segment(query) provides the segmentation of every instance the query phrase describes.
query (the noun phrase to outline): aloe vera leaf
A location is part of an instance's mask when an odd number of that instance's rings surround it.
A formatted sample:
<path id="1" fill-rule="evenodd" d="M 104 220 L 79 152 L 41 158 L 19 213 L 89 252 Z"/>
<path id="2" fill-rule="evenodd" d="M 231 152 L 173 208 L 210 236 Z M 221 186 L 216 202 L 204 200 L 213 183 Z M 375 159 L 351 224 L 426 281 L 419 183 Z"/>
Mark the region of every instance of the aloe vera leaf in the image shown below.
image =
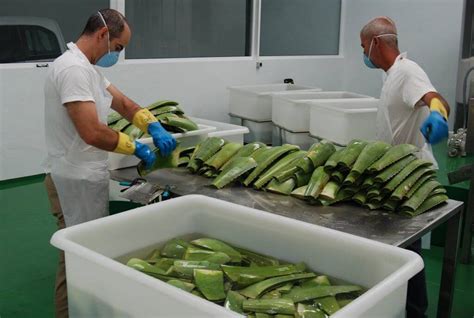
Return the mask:
<path id="1" fill-rule="evenodd" d="M 250 156 L 259 149 L 266 148 L 268 147 L 264 144 L 260 142 L 254 142 L 252 143 L 244 145 L 229 161 L 228 161 L 218 170 L 222 171 L 224 169 L 235 160 L 238 158 L 244 157 L 248 157 Z"/>
<path id="2" fill-rule="evenodd" d="M 161 256 L 170 258 L 181 259 L 183 258 L 187 248 L 192 245 L 186 241 L 181 239 L 176 238 L 167 242 L 164 247 L 163 247 L 161 252 Z"/>
<path id="3" fill-rule="evenodd" d="M 199 291 L 199 290 L 195 289 L 191 291 L 191 295 L 192 294 L 198 297 L 205 299 L 204 295 Z"/>
<path id="4" fill-rule="evenodd" d="M 252 298 L 256 298 L 263 293 L 268 290 L 279 286 L 292 281 L 302 280 L 316 276 L 314 273 L 302 273 L 300 274 L 292 274 L 284 276 L 275 277 L 261 281 L 255 284 L 251 285 L 240 291 L 241 294 L 247 297 Z"/>
<path id="5" fill-rule="evenodd" d="M 260 175 L 254 183 L 254 188 L 259 189 L 266 185 L 278 172 L 290 165 L 295 161 L 305 155 L 307 151 L 295 151 L 285 156 L 279 160 L 268 169 Z"/>
<path id="6" fill-rule="evenodd" d="M 243 260 L 249 263 L 253 263 L 259 266 L 270 266 L 279 265 L 279 261 L 269 256 L 264 255 L 241 248 L 235 247 L 234 248 L 238 251 L 239 251 L 243 258 Z"/>
<path id="7" fill-rule="evenodd" d="M 180 157 L 178 160 L 178 167 L 186 167 L 189 163 L 189 159 L 190 161 L 189 157 Z"/>
<path id="8" fill-rule="evenodd" d="M 392 211 L 392 212 L 397 210 L 398 204 L 399 206 L 400 201 L 396 200 L 392 200 L 390 199 L 383 203 L 382 208 L 386 210 Z"/>
<path id="9" fill-rule="evenodd" d="M 328 296 L 324 297 L 315 299 L 314 304 L 316 308 L 322 308 L 324 312 L 331 315 L 341 308 L 340 307 L 335 297 L 333 296 Z M 302 288 L 306 288 L 314 286 L 330 286 L 331 284 L 327 276 L 321 275 L 302 284 L 301 285 Z"/>
<path id="10" fill-rule="evenodd" d="M 297 188 L 308 184 L 310 179 L 312 175 L 312 172 L 297 171 L 294 176 L 296 183 L 295 189 L 296 188 Z"/>
<path id="11" fill-rule="evenodd" d="M 300 287 L 298 288 L 294 288 L 287 294 L 282 297 L 286 298 L 291 299 L 295 302 L 300 302 L 328 296 L 334 296 L 341 293 L 346 293 L 360 291 L 362 290 L 360 286 L 350 285 L 326 286 L 322 285 L 320 286 L 315 286 L 304 288 Z"/>
<path id="12" fill-rule="evenodd" d="M 367 176 L 362 183 L 360 187 L 361 191 L 363 189 L 367 189 L 374 185 L 375 181 L 375 176 Z"/>
<path id="13" fill-rule="evenodd" d="M 299 303 L 297 305 L 297 313 L 296 317 L 299 318 L 327 318 L 327 316 L 322 310 L 318 308 L 313 305 L 307 305 Z"/>
<path id="14" fill-rule="evenodd" d="M 123 118 L 118 121 L 112 126 L 110 127 L 115 131 L 120 132 L 122 131 L 131 124 L 127 119 Z"/>
<path id="15" fill-rule="evenodd" d="M 376 141 L 368 144 L 363 148 L 356 160 L 351 170 L 342 184 L 349 185 L 353 184 L 360 175 L 364 173 L 367 168 L 373 163 L 385 154 L 391 146 L 388 144 L 380 141 Z"/>
<path id="16" fill-rule="evenodd" d="M 352 198 L 353 194 L 352 192 L 348 192 L 347 189 L 340 189 L 337 193 L 336 198 L 332 200 L 327 200 L 319 199 L 320 203 L 324 206 L 328 206 L 339 202 L 346 201 Z"/>
<path id="17" fill-rule="evenodd" d="M 243 307 L 244 311 L 249 311 L 258 313 L 279 314 L 277 313 L 284 314 L 295 314 L 295 306 L 293 302 L 289 299 L 259 299 L 257 300 L 253 299 L 243 300 Z"/>
<path id="18" fill-rule="evenodd" d="M 319 195 L 329 180 L 330 178 L 330 174 L 325 171 L 323 166 L 319 166 L 319 167 L 315 169 L 308 184 L 305 194 L 305 196 L 310 196 L 316 199 L 317 199 Z"/>
<path id="19" fill-rule="evenodd" d="M 204 163 L 204 164 L 213 168 L 217 170 L 235 155 L 242 146 L 241 144 L 232 142 L 227 144 L 226 144 L 215 154 Z"/>
<path id="20" fill-rule="evenodd" d="M 341 308 L 345 307 L 346 306 L 351 303 L 354 299 L 339 299 L 337 300 L 340 307 Z"/>
<path id="21" fill-rule="evenodd" d="M 253 158 L 249 157 L 242 157 L 236 159 L 232 164 L 226 167 L 226 169 L 222 170 L 220 174 L 213 181 L 212 185 L 219 189 L 223 188 L 228 184 L 234 181 L 239 177 L 245 173 L 253 169 L 257 166 L 257 162 Z"/>
<path id="22" fill-rule="evenodd" d="M 307 157 L 311 160 L 313 164 L 313 168 L 316 168 L 325 164 L 332 154 L 336 152 L 336 149 L 334 145 L 330 142 L 326 140 L 324 140 L 319 143 L 313 144 L 310 148 L 307 154 Z"/>
<path id="23" fill-rule="evenodd" d="M 290 282 L 282 286 L 277 288 L 276 290 L 277 290 L 282 294 L 288 293 L 292 288 L 293 288 L 294 284 L 293 282 Z"/>
<path id="24" fill-rule="evenodd" d="M 319 276 L 313 278 L 302 283 L 301 282 L 301 287 L 305 288 L 317 286 L 330 286 L 331 284 L 327 276 L 323 275 L 319 275 Z"/>
<path id="25" fill-rule="evenodd" d="M 243 183 L 245 186 L 249 186 L 258 176 L 276 160 L 285 154 L 294 151 L 298 151 L 300 147 L 293 145 L 286 144 L 284 145 L 270 148 L 263 152 L 258 156 L 254 157 L 257 162 L 257 166 L 248 176 Z"/>
<path id="26" fill-rule="evenodd" d="M 326 200 L 330 201 L 335 199 L 339 190 L 341 187 L 341 185 L 337 182 L 330 180 L 324 187 L 322 191 L 319 196 L 320 199 Z"/>
<path id="27" fill-rule="evenodd" d="M 423 184 L 414 194 L 411 198 L 407 200 L 401 205 L 399 209 L 406 212 L 412 212 L 416 211 L 429 196 L 432 191 L 437 187 L 440 186 L 439 182 L 434 180 L 429 180 Z"/>
<path id="28" fill-rule="evenodd" d="M 433 178 L 433 174 L 431 173 L 427 173 L 418 179 L 413 186 L 408 192 L 405 196 L 404 199 L 408 199 L 412 197 L 415 192 L 416 191 L 418 190 L 420 186 L 424 184 L 427 180 L 429 180 Z"/>
<path id="29" fill-rule="evenodd" d="M 184 260 L 193 261 L 208 261 L 212 256 L 216 260 L 217 260 L 227 259 L 231 257 L 227 255 L 227 258 L 225 253 L 219 252 L 214 251 L 209 249 L 201 248 L 193 246 L 189 246 L 186 250 L 186 251 L 184 255 Z M 220 253 L 216 256 L 214 256 L 218 253 Z"/>
<path id="30" fill-rule="evenodd" d="M 209 300 L 213 301 L 217 301 L 225 299 L 226 295 L 224 289 L 224 279 L 222 271 L 216 270 L 198 269 L 194 269 L 194 276 L 196 285 L 203 295 Z"/>
<path id="31" fill-rule="evenodd" d="M 231 261 L 234 262 L 240 262 L 242 259 L 240 252 L 239 252 L 229 245 L 219 240 L 211 238 L 200 238 L 195 240 L 191 241 L 192 244 L 201 247 L 217 252 L 221 252 L 224 253 L 229 256 Z"/>
<path id="32" fill-rule="evenodd" d="M 341 148 L 332 154 L 328 159 L 324 165 L 326 171 L 330 172 L 336 168 L 339 160 L 344 153 L 346 149 L 347 148 Z"/>
<path id="33" fill-rule="evenodd" d="M 435 194 L 427 199 L 419 206 L 417 210 L 413 211 L 403 211 L 402 213 L 409 216 L 413 217 L 423 213 L 435 207 L 436 206 L 445 202 L 449 199 L 447 195 L 443 194 Z"/>
<path id="34" fill-rule="evenodd" d="M 179 277 L 191 278 L 193 277 L 194 269 L 203 269 L 220 270 L 220 265 L 215 263 L 212 263 L 208 261 L 188 261 L 178 260 L 173 263 L 173 271 L 177 273 Z"/>
<path id="35" fill-rule="evenodd" d="M 152 264 L 153 261 L 154 263 L 153 265 L 167 272 L 174 263 L 176 260 L 177 259 L 166 258 L 163 258 L 156 260 L 157 259 L 153 259 L 151 263 L 149 260 L 146 261 Z"/>
<path id="36" fill-rule="evenodd" d="M 291 178 L 281 183 L 274 179 L 266 186 L 266 190 L 271 191 L 269 192 L 285 195 L 290 195 L 290 194 L 293 190 L 295 188 L 296 182 L 294 178 Z"/>
<path id="37" fill-rule="evenodd" d="M 272 290 L 263 294 L 260 298 L 263 299 L 276 299 L 281 298 L 281 294 L 277 289 L 273 289 L 275 290 Z"/>
<path id="38" fill-rule="evenodd" d="M 400 183 L 408 177 L 412 172 L 421 167 L 428 167 L 432 165 L 431 161 L 421 159 L 417 159 L 413 161 L 412 161 L 385 185 L 382 190 L 382 193 L 392 193 Z"/>
<path id="39" fill-rule="evenodd" d="M 349 170 L 352 168 L 355 163 L 362 152 L 368 144 L 366 141 L 356 140 L 354 140 L 346 147 L 344 152 L 342 156 L 340 158 L 337 163 L 337 167 L 342 169 Z"/>
<path id="40" fill-rule="evenodd" d="M 341 185 L 345 178 L 345 174 L 343 172 L 336 170 L 331 173 L 331 179 L 337 182 L 338 184 L 339 182 Z"/>
<path id="41" fill-rule="evenodd" d="M 356 203 L 360 205 L 364 205 L 367 201 L 367 195 L 366 191 L 358 191 L 352 198 L 352 200 L 356 202 Z"/>
<path id="42" fill-rule="evenodd" d="M 384 183 L 389 181 L 408 165 L 408 164 L 416 159 L 416 157 L 412 155 L 409 155 L 387 167 L 373 178 L 375 182 L 380 183 Z"/>
<path id="43" fill-rule="evenodd" d="M 146 261 L 149 262 L 154 260 L 158 261 L 157 260 L 161 259 L 161 254 L 159 249 L 153 249 L 145 258 Z"/>
<path id="44" fill-rule="evenodd" d="M 432 171 L 432 169 L 424 167 L 421 167 L 412 172 L 404 181 L 400 183 L 397 187 L 392 193 L 390 197 L 390 200 L 401 200 L 406 196 L 408 192 L 414 185 L 419 178 L 426 174 L 430 174 Z"/>
<path id="45" fill-rule="evenodd" d="M 179 103 L 174 101 L 168 100 L 159 100 L 147 106 L 146 108 L 151 111 L 151 110 L 162 107 L 167 106 L 177 106 L 178 104 Z"/>
<path id="46" fill-rule="evenodd" d="M 150 111 L 154 116 L 158 116 L 162 114 L 168 113 L 179 114 L 184 114 L 184 111 L 178 106 L 171 105 L 167 105 L 162 107 L 156 108 Z"/>
<path id="47" fill-rule="evenodd" d="M 264 266 L 260 267 L 246 267 L 234 266 L 222 265 L 221 267 L 225 274 L 232 282 L 237 283 L 241 287 L 247 286 L 272 277 L 283 276 L 301 272 L 305 270 L 306 266 L 302 263 L 294 265 L 293 264 L 285 265 Z"/>
<path id="48" fill-rule="evenodd" d="M 374 184 L 374 186 L 373 186 L 367 190 L 367 199 L 371 199 L 371 198 L 379 196 L 381 192 L 380 185 L 378 184 Z"/>
<path id="49" fill-rule="evenodd" d="M 294 313 L 293 315 L 281 314 L 277 314 L 270 317 L 277 318 L 293 318 L 295 317 Z"/>
<path id="50" fill-rule="evenodd" d="M 150 168 L 147 168 L 144 162 L 141 160 L 137 166 L 138 175 L 144 176 L 156 170 L 161 169 L 170 168 L 174 168 L 178 167 L 179 163 L 179 157 L 180 149 L 178 145 L 175 150 L 168 156 L 165 157 L 161 155 L 159 148 L 155 148 L 153 151 L 156 156 L 156 160 Z"/>
<path id="51" fill-rule="evenodd" d="M 217 137 L 209 137 L 200 143 L 196 148 L 194 152 L 188 165 L 188 169 L 194 173 L 199 169 L 204 162 L 210 158 L 216 153 L 223 147 L 225 143 L 224 139 Z"/>
<path id="52" fill-rule="evenodd" d="M 115 123 L 124 118 L 123 117 L 123 116 L 117 112 L 114 111 L 114 112 L 109 113 L 107 117 L 107 124 L 110 126 Z"/>
<path id="53" fill-rule="evenodd" d="M 167 283 L 185 291 L 190 292 L 195 288 L 195 285 L 191 283 L 189 283 L 176 279 L 170 279 L 172 280 L 168 280 Z"/>
<path id="54" fill-rule="evenodd" d="M 367 169 L 369 173 L 379 172 L 380 171 L 397 161 L 418 151 L 418 147 L 410 144 L 400 144 L 395 146 L 394 146 L 387 151 L 382 157 L 375 162 Z"/>
<path id="55" fill-rule="evenodd" d="M 299 199 L 305 200 L 309 197 L 305 196 L 307 185 L 301 187 L 300 187 L 299 187 L 294 190 L 291 192 L 291 196 L 295 197 Z"/>
<path id="56" fill-rule="evenodd" d="M 270 315 L 265 313 L 255 313 L 255 318 L 272 318 L 273 316 L 274 315 Z"/>
<path id="57" fill-rule="evenodd" d="M 131 258 L 127 263 L 126 265 L 139 271 L 148 273 L 162 275 L 166 275 L 166 272 L 160 268 L 159 268 L 148 263 L 143 260 L 136 258 Z"/>
<path id="58" fill-rule="evenodd" d="M 243 301 L 247 299 L 235 291 L 229 290 L 227 293 L 226 299 L 224 305 L 224 307 L 235 312 L 242 314 L 244 314 L 244 313 L 242 306 Z"/>

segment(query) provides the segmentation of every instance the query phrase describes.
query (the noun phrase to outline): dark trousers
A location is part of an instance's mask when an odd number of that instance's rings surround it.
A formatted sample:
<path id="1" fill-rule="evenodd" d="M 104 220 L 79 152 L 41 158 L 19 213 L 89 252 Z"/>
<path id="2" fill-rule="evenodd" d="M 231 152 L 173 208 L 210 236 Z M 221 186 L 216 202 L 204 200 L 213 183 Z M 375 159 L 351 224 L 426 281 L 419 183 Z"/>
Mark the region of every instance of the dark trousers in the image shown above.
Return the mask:
<path id="1" fill-rule="evenodd" d="M 426 313 L 428 305 L 427 291 L 426 282 L 425 271 L 424 269 L 417 274 L 408 281 L 407 301 L 406 306 L 407 318 L 423 318 L 427 317 Z M 406 248 L 407 249 L 413 251 L 421 256 L 421 238 Z"/>

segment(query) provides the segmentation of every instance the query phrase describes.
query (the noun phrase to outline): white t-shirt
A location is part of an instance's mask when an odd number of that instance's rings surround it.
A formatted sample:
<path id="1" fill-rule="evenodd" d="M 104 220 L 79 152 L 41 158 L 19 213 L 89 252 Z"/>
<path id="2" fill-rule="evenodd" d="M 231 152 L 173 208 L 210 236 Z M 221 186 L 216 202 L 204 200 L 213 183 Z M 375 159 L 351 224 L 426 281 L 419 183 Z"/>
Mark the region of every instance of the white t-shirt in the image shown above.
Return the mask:
<path id="1" fill-rule="evenodd" d="M 377 115 L 376 129 L 377 139 L 390 143 L 394 145 L 406 143 L 415 145 L 421 149 L 420 157 L 432 161 L 435 166 L 437 166 L 436 160 L 432 154 L 431 146 L 426 141 L 420 130 L 421 125 L 429 115 L 430 111 L 428 107 L 414 107 L 425 104 L 420 99 L 427 93 L 436 91 L 429 79 L 427 75 L 420 66 L 406 57 L 406 53 L 402 53 L 396 59 L 394 63 L 386 73 L 386 78 L 381 92 L 380 105 Z"/>
<path id="2" fill-rule="evenodd" d="M 52 160 L 65 156 L 69 152 L 74 152 L 74 158 L 81 161 L 81 153 L 87 152 L 89 154 L 94 153 L 87 160 L 106 162 L 107 156 L 106 152 L 86 144 L 80 137 L 70 117 L 64 104 L 69 102 L 84 101 L 90 101 L 95 102 L 99 119 L 102 123 L 107 123 L 107 114 L 112 98 L 106 88 L 111 84 L 89 61 L 76 45 L 70 42 L 67 50 L 51 64 L 45 83 L 44 91 L 45 97 L 45 133 L 48 156 L 43 165 L 46 173 L 50 173 Z"/>

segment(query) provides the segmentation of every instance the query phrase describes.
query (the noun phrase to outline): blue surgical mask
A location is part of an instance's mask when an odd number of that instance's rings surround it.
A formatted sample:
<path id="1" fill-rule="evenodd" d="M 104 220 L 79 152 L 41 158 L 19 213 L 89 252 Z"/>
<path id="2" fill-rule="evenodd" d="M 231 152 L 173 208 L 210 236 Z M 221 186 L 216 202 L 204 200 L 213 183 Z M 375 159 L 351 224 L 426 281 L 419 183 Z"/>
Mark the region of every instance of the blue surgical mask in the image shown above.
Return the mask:
<path id="1" fill-rule="evenodd" d="M 379 35 L 372 38 L 369 49 L 368 56 L 364 53 L 363 54 L 363 60 L 365 65 L 369 68 L 373 69 L 377 69 L 379 67 L 375 65 L 370 58 L 372 46 L 374 38 L 376 38 L 386 36 L 398 36 L 395 34 L 381 34 L 383 35 Z"/>
<path id="2" fill-rule="evenodd" d="M 100 12 L 98 12 L 98 13 L 104 24 L 107 28 L 108 51 L 108 53 L 104 54 L 95 64 L 101 67 L 110 67 L 116 64 L 119 58 L 119 56 L 120 52 L 116 51 L 110 51 L 110 40 L 108 28 L 106 23 L 105 20 Z"/>

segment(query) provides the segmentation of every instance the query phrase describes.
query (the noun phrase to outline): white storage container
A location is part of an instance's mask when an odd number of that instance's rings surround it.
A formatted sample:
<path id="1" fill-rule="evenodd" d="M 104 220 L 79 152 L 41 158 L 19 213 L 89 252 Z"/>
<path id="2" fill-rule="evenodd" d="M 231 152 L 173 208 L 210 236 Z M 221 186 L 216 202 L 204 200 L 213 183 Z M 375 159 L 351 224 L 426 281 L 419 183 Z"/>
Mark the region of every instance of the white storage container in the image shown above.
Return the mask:
<path id="1" fill-rule="evenodd" d="M 275 124 L 293 132 L 309 132 L 309 115 L 311 103 L 314 100 L 330 100 L 337 99 L 352 101 L 360 99 L 374 99 L 372 97 L 351 92 L 341 91 L 326 91 L 322 92 L 297 92 L 277 93 L 272 95 L 272 120 Z"/>
<path id="2" fill-rule="evenodd" d="M 201 124 L 198 124 L 199 129 L 197 130 L 184 133 L 175 133 L 171 135 L 179 141 L 182 147 L 188 147 L 193 146 L 207 138 L 209 133 L 214 131 L 217 129 L 214 127 Z M 108 164 L 108 170 L 114 170 L 134 166 L 138 164 L 140 160 L 136 156 L 132 155 L 126 155 L 110 152 L 109 151 Z M 153 141 L 151 137 L 147 138 L 142 138 L 137 140 L 140 142 L 149 145 L 153 150 L 154 148 Z"/>
<path id="3" fill-rule="evenodd" d="M 351 317 L 404 317 L 408 280 L 423 268 L 423 262 L 420 256 L 410 251 L 352 235 L 208 197 L 192 195 L 165 201 L 71 227 L 56 232 L 50 241 L 53 245 L 65 251 L 70 317 L 235 317 L 239 315 L 128 267 L 115 260 L 133 256 L 142 257 L 152 249 L 175 237 L 191 234 L 198 234 L 223 240 L 231 244 L 249 249 L 291 262 L 304 262 L 314 271 L 369 288 L 367 292 L 332 316 L 332 318 Z"/>
<path id="4" fill-rule="evenodd" d="M 309 134 L 308 132 L 295 133 L 287 130 L 276 125 L 273 125 L 272 136 L 272 145 L 275 146 L 281 145 L 286 143 L 295 145 L 299 146 L 303 150 L 308 150 L 311 145 L 316 142 Z"/>
<path id="5" fill-rule="evenodd" d="M 243 144 L 244 142 L 244 135 L 249 133 L 249 129 L 243 126 L 226 123 L 204 119 L 194 117 L 190 117 L 195 123 L 215 127 L 216 130 L 208 134 L 208 137 L 220 137 L 232 142 L 235 142 Z"/>
<path id="6" fill-rule="evenodd" d="M 244 136 L 244 142 L 249 143 L 258 141 L 264 143 L 268 145 L 272 145 L 272 133 L 273 123 L 270 121 L 256 121 L 233 116 L 233 115 L 229 114 L 231 124 L 247 127 L 250 132 Z"/>
<path id="7" fill-rule="evenodd" d="M 314 91 L 321 91 L 321 88 L 314 88 L 293 84 L 265 84 L 263 85 L 255 85 L 235 86 L 229 87 L 229 112 L 234 116 L 259 121 L 271 121 L 272 117 L 272 94 L 277 92 L 305 90 Z"/>
<path id="8" fill-rule="evenodd" d="M 310 115 L 310 134 L 315 137 L 321 139 L 327 139 L 341 145 L 346 145 L 353 139 L 374 140 L 376 131 L 376 115 L 380 100 L 378 99 L 370 100 L 344 100 L 322 101 L 315 101 L 311 102 Z"/>

